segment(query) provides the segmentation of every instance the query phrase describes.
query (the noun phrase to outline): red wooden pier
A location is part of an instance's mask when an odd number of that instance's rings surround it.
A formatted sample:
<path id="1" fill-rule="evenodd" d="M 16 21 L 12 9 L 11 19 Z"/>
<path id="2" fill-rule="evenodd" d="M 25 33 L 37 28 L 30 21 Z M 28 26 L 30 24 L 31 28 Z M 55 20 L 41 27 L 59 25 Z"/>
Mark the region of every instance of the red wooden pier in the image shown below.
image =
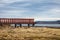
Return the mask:
<path id="1" fill-rule="evenodd" d="M 34 19 L 32 18 L 0 18 L 0 25 L 5 24 L 15 24 L 15 28 L 16 26 L 16 24 L 20 24 L 20 26 L 23 26 L 21 24 L 28 24 L 29 27 L 29 24 L 32 24 L 33 27 L 34 23 Z"/>

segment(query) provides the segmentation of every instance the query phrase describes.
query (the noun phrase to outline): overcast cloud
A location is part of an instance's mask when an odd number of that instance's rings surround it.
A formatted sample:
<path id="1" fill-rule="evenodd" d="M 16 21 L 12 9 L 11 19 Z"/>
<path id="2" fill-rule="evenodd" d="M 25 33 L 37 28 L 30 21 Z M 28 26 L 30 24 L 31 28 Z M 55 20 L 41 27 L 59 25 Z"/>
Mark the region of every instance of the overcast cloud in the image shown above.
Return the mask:
<path id="1" fill-rule="evenodd" d="M 35 18 L 35 20 L 60 20 L 60 0 L 0 0 L 0 18 Z"/>

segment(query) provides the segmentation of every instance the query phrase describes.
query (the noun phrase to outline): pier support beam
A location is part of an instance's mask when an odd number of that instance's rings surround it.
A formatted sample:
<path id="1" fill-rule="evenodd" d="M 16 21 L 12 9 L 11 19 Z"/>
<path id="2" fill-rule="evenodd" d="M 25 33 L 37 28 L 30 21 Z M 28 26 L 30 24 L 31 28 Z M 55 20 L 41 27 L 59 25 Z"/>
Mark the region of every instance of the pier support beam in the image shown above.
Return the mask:
<path id="1" fill-rule="evenodd" d="M 30 28 L 30 24 L 28 24 L 28 28 Z"/>
<path id="2" fill-rule="evenodd" d="M 15 27 L 16 29 L 16 25 L 15 23 Z"/>
<path id="3" fill-rule="evenodd" d="M 20 24 L 20 27 L 22 27 L 22 24 Z"/>
<path id="4" fill-rule="evenodd" d="M 33 28 L 35 24 L 32 24 Z"/>
<path id="5" fill-rule="evenodd" d="M 0 26 L 2 26 L 2 23 L 0 23 Z"/>

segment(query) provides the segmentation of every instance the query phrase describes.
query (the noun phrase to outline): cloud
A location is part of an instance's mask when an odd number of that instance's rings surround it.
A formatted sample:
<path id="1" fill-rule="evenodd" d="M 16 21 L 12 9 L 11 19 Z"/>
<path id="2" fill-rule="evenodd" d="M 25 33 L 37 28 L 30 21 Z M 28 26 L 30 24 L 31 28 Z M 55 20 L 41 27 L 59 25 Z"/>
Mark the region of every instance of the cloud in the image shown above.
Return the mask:
<path id="1" fill-rule="evenodd" d="M 60 18 L 35 18 L 35 21 L 53 21 L 60 20 Z"/>
<path id="2" fill-rule="evenodd" d="M 53 0 L 54 2 L 60 4 L 60 0 Z"/>
<path id="3" fill-rule="evenodd" d="M 59 14 L 60 16 L 60 9 L 50 9 L 42 12 L 39 12 L 36 14 L 41 16 L 39 17 L 51 18 L 60 18 Z M 41 15 L 39 14 L 42 13 Z"/>
<path id="4" fill-rule="evenodd" d="M 6 17 L 23 17 L 21 16 L 25 13 L 23 12 L 28 12 L 28 10 L 4 10 L 4 11 L 0 13 L 0 17 L 4 18 L 3 17 L 5 18 Z"/>
<path id="5" fill-rule="evenodd" d="M 19 2 L 23 2 L 27 1 L 28 2 L 30 0 L 0 0 L 0 7 L 1 7 L 11 4 L 9 3 Z"/>
<path id="6" fill-rule="evenodd" d="M 11 3 L 21 1 L 19 2 L 25 1 L 29 1 L 27 0 L 0 0 L 0 3 Z"/>
<path id="7" fill-rule="evenodd" d="M 60 1 L 58 0 L 0 0 L 0 17 L 23 17 L 28 18 L 26 17 L 30 18 L 34 18 L 37 19 L 35 18 L 39 19 L 41 19 L 39 18 L 46 20 L 43 18 L 48 18 L 50 20 L 49 18 L 57 18 L 55 19 L 53 20 L 55 20 L 58 18 L 60 18 Z"/>
<path id="8" fill-rule="evenodd" d="M 49 10 L 54 14 L 60 14 L 60 9 L 55 9 L 57 8 Z"/>

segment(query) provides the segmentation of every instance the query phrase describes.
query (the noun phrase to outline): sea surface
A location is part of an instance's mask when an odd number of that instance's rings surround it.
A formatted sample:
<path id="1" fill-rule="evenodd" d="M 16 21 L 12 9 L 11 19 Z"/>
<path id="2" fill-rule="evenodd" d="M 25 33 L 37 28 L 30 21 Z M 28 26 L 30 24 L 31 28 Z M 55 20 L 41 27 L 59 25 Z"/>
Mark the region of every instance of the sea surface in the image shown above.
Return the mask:
<path id="1" fill-rule="evenodd" d="M 54 27 L 60 27 L 60 24 L 36 24 L 33 26 L 43 26 Z M 22 26 L 28 26 L 28 24 L 22 24 Z M 17 26 L 20 26 L 20 24 L 17 24 Z M 10 25 L 13 26 L 14 26 L 14 24 Z M 32 26 L 32 24 L 29 25 Z"/>
<path id="2" fill-rule="evenodd" d="M 35 26 L 47 26 L 56 27 L 60 27 L 60 24 L 35 24 Z"/>

